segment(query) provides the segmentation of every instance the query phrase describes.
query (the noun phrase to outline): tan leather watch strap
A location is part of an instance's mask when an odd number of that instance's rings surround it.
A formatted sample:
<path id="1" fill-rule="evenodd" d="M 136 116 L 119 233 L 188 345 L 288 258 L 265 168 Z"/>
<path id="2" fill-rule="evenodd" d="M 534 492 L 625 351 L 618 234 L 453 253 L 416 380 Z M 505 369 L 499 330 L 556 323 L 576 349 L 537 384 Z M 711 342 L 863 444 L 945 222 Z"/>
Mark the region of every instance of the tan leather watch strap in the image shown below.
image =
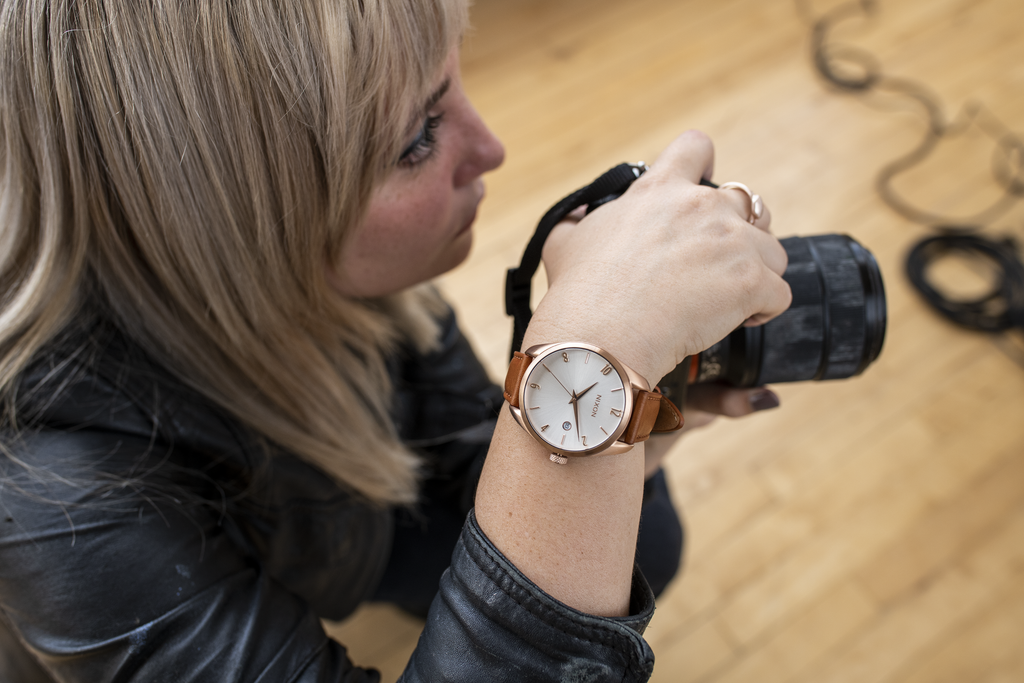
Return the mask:
<path id="1" fill-rule="evenodd" d="M 655 387 L 654 391 L 638 391 L 635 397 L 632 415 L 620 440 L 630 445 L 647 440 L 652 432 L 658 433 L 675 431 L 683 426 L 683 417 L 678 408 Z M 533 359 L 522 352 L 515 352 L 506 375 L 504 386 L 504 397 L 514 408 L 519 408 L 518 394 L 521 383 Z"/>
<path id="2" fill-rule="evenodd" d="M 504 386 L 504 397 L 513 407 L 519 408 L 518 394 L 520 385 L 525 375 L 532 360 L 533 359 L 529 356 L 519 351 L 515 352 L 506 375 Z"/>
<path id="3" fill-rule="evenodd" d="M 628 444 L 633 444 L 647 440 L 652 432 L 670 432 L 679 429 L 683 426 L 683 418 L 678 408 L 655 387 L 654 391 L 639 391 L 635 398 L 632 416 L 620 440 Z"/>
<path id="4" fill-rule="evenodd" d="M 665 433 L 680 430 L 684 425 L 684 418 L 679 408 L 669 399 L 665 396 L 661 394 L 660 390 L 656 386 L 655 390 L 661 397 L 660 406 L 658 416 L 651 433 Z"/>

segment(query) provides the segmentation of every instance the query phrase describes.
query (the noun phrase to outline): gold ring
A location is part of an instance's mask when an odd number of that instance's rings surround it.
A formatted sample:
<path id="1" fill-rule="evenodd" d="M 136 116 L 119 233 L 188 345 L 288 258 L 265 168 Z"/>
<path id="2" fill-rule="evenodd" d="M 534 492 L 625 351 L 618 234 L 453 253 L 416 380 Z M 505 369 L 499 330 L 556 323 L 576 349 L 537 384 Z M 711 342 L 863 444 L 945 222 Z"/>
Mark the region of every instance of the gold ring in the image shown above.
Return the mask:
<path id="1" fill-rule="evenodd" d="M 753 224 L 763 216 L 764 210 L 763 201 L 759 195 L 753 193 L 745 184 L 737 182 L 728 182 L 719 186 L 719 190 L 732 189 L 737 189 L 746 194 L 750 202 L 750 212 L 747 219 L 749 223 Z"/>

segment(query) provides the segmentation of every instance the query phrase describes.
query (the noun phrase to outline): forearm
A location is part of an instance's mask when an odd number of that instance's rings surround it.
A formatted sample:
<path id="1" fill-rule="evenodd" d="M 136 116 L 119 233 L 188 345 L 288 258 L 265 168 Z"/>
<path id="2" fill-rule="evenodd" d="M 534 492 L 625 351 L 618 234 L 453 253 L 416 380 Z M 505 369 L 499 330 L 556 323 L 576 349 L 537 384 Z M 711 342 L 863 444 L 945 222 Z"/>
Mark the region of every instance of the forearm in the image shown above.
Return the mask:
<path id="1" fill-rule="evenodd" d="M 549 595 L 582 612 L 602 616 L 627 616 L 645 476 L 644 444 L 638 444 L 625 454 L 572 457 L 562 466 L 550 461 L 551 452 L 521 428 L 503 406 L 477 490 L 476 514 L 479 525 L 495 546 L 524 574 Z M 603 324 L 594 324 L 585 313 L 587 307 L 563 306 L 550 294 L 538 307 L 523 340 L 523 348 L 556 341 L 584 340 L 607 349 L 645 378 L 654 373 L 649 359 L 631 339 L 609 333 Z M 569 283 L 561 295 L 573 302 L 580 296 L 574 283 Z"/>
<path id="2" fill-rule="evenodd" d="M 527 329 L 523 345 L 581 341 L 607 350 L 650 384 L 657 381 L 683 359 L 708 347 L 745 321 L 770 319 L 788 306 L 791 295 L 781 275 L 786 267 L 785 249 L 767 234 L 768 215 L 752 226 L 747 198 L 736 192 L 724 192 L 696 186 L 702 177 L 709 177 L 714 153 L 707 137 L 693 132 L 680 136 L 619 200 L 607 203 L 585 217 L 562 223 L 545 242 L 544 260 L 549 286 Z M 516 567 L 550 595 L 580 611 L 607 616 L 628 614 L 630 584 L 645 474 L 645 454 L 642 445 L 622 455 L 571 458 L 563 467 L 549 462 L 547 450 L 516 425 L 504 409 L 478 487 L 476 515 L 483 532 Z"/>
<path id="3" fill-rule="evenodd" d="M 628 611 L 630 590 L 644 480 L 644 454 L 640 445 L 624 455 L 573 458 L 563 467 L 549 461 L 549 452 L 517 425 L 507 411 L 503 409 L 481 477 L 476 500 L 476 513 L 480 526 L 498 549 L 540 588 L 558 600 L 580 611 L 605 616 L 625 616 Z"/>

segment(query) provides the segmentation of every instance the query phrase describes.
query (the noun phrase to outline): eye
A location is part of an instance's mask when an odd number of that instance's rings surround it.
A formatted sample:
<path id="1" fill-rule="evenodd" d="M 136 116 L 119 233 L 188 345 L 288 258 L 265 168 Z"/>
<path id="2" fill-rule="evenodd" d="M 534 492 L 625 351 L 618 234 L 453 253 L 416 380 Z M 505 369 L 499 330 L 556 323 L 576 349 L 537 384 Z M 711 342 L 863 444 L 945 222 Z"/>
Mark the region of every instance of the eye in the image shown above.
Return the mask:
<path id="1" fill-rule="evenodd" d="M 400 166 L 409 168 L 417 166 L 431 157 L 436 149 L 437 141 L 435 133 L 440 124 L 444 113 L 433 116 L 427 116 L 422 127 L 414 139 L 401 154 L 398 162 Z"/>

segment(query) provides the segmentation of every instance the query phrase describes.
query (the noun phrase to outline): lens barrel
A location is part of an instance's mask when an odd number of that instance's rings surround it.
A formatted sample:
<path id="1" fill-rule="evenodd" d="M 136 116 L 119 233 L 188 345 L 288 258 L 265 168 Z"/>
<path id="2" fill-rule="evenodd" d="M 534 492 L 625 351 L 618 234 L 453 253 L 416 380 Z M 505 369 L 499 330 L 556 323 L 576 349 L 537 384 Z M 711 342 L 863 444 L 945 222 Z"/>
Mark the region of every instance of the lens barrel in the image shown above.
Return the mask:
<path id="1" fill-rule="evenodd" d="M 771 383 L 839 379 L 858 375 L 877 358 L 883 345 L 887 319 L 885 295 L 880 269 L 873 255 L 847 235 L 830 234 L 805 237 L 792 237 L 780 240 L 790 259 L 783 277 L 791 287 L 793 300 L 789 309 L 763 326 L 738 328 L 727 337 L 692 359 L 688 374 L 690 383 L 724 381 L 739 387 L 751 387 Z"/>

